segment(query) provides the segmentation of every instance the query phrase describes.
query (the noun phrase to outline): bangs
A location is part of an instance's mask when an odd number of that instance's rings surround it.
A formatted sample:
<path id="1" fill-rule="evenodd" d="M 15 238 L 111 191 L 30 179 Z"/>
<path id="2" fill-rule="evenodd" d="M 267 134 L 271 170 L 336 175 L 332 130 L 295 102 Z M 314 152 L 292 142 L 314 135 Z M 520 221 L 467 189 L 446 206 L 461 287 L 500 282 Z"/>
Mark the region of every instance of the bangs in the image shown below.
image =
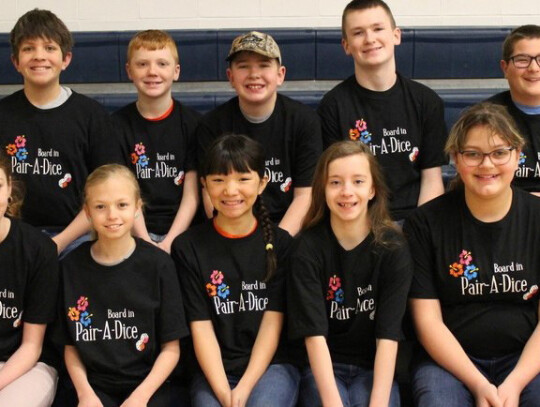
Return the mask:
<path id="1" fill-rule="evenodd" d="M 264 156 L 261 145 L 253 140 L 245 136 L 235 135 L 226 135 L 217 139 L 211 146 L 206 155 L 201 171 L 201 176 L 205 177 L 212 174 L 219 174 L 226 175 L 234 171 L 244 173 L 254 171 L 262 178 L 264 175 Z"/>

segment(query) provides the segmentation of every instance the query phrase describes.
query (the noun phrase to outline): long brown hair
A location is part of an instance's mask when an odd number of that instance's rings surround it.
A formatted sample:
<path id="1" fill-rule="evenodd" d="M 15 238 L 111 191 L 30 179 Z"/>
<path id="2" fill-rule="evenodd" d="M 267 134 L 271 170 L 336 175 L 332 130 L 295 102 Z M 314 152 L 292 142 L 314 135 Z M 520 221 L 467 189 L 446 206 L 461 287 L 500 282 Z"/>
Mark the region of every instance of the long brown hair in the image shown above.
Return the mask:
<path id="1" fill-rule="evenodd" d="M 17 180 L 13 178 L 12 169 L 11 165 L 10 158 L 2 152 L 0 152 L 0 169 L 3 170 L 6 176 L 7 182 L 11 187 L 11 193 L 9 202 L 6 211 L 6 215 L 13 217 L 19 217 L 21 208 L 23 203 L 24 189 L 21 183 Z"/>
<path id="2" fill-rule="evenodd" d="M 391 243 L 384 237 L 388 230 L 399 230 L 395 225 L 390 216 L 387 203 L 388 197 L 388 189 L 385 183 L 381 167 L 366 144 L 360 142 L 348 141 L 341 141 L 333 144 L 326 150 L 323 153 L 318 161 L 312 183 L 312 198 L 311 203 L 302 225 L 303 230 L 311 228 L 329 218 L 329 210 L 326 204 L 325 188 L 328 181 L 328 168 L 330 163 L 337 159 L 359 154 L 364 155 L 368 161 L 372 178 L 375 195 L 370 201 L 368 205 L 368 215 L 370 222 L 370 226 L 376 244 L 387 245 Z"/>

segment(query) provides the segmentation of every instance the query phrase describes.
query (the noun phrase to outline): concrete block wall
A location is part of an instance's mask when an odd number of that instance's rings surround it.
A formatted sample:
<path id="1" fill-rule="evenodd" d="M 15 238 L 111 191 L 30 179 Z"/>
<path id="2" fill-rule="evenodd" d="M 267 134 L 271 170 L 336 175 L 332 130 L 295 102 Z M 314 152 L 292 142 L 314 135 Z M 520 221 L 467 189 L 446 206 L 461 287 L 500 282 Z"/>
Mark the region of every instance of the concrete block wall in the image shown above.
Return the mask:
<path id="1" fill-rule="evenodd" d="M 67 0 L 0 0 L 0 32 L 9 32 L 17 18 L 25 12 L 34 7 L 50 9 L 62 18 L 72 31 L 97 31 L 138 30 L 151 28 L 172 29 L 200 29 L 266 27 L 339 27 L 342 9 L 349 0 Z M 515 26 L 528 23 L 540 23 L 540 2 L 536 0 L 420 0 L 387 0 L 399 25 L 409 27 L 436 26 Z"/>

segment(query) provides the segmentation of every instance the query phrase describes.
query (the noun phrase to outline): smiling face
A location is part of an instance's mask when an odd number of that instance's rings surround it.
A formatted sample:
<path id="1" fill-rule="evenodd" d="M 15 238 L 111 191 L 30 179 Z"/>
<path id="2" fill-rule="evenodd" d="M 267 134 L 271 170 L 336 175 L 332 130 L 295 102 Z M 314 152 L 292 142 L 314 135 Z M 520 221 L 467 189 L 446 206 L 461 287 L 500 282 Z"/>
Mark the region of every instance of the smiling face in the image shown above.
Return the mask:
<path id="1" fill-rule="evenodd" d="M 232 171 L 226 175 L 220 174 L 210 174 L 201 180 L 206 189 L 214 208 L 218 211 L 217 220 L 220 227 L 227 231 L 227 225 L 236 222 L 248 221 L 254 219 L 253 208 L 258 195 L 262 193 L 267 183 L 266 177 L 261 179 L 256 171 L 244 172 L 240 172 Z"/>
<path id="2" fill-rule="evenodd" d="M 109 240 L 131 238 L 131 231 L 136 215 L 141 207 L 141 201 L 136 196 L 132 183 L 123 176 L 112 176 L 102 181 L 88 187 L 86 193 L 86 201 L 84 207 L 87 216 L 90 220 L 93 228 L 97 232 L 98 239 Z"/>
<path id="3" fill-rule="evenodd" d="M 461 154 L 457 153 L 455 157 L 456 168 L 465 186 L 466 196 L 478 200 L 492 199 L 500 197 L 510 192 L 510 185 L 518 165 L 520 150 L 516 149 L 511 152 L 510 159 L 506 164 L 500 165 L 494 165 L 489 157 L 485 156 L 479 166 L 467 166 L 464 162 Z M 483 153 L 488 153 L 498 149 L 510 147 L 508 143 L 502 140 L 497 134 L 493 134 L 490 128 L 484 125 L 478 125 L 469 129 L 462 151 L 475 151 Z"/>
<path id="4" fill-rule="evenodd" d="M 401 32 L 399 28 L 393 27 L 390 17 L 382 7 L 378 6 L 361 10 L 353 10 L 348 12 L 344 20 L 344 33 L 347 35 L 342 40 L 342 44 L 346 54 L 352 56 L 357 67 L 362 68 L 371 68 L 385 66 L 391 64 L 395 67 L 394 49 L 396 45 L 399 45 L 401 40 Z"/>
<path id="5" fill-rule="evenodd" d="M 540 106 L 540 66 L 533 60 L 528 68 L 516 68 L 514 64 L 511 60 L 507 61 L 501 60 L 501 67 L 508 82 L 513 100 L 518 103 L 530 106 Z M 534 56 L 540 55 L 540 38 L 532 38 L 528 39 L 522 39 L 516 42 L 511 56 L 525 55 Z"/>
<path id="6" fill-rule="evenodd" d="M 142 95 L 151 98 L 158 98 L 162 96 L 170 97 L 171 89 L 173 81 L 178 80 L 180 73 L 180 66 L 176 61 L 169 47 L 165 46 L 164 48 L 155 50 L 149 50 L 143 47 L 132 51 L 131 58 L 126 65 L 127 74 L 134 84 L 138 91 L 140 96 Z"/>
<path id="7" fill-rule="evenodd" d="M 279 65 L 277 59 L 272 59 L 254 52 L 246 51 L 238 53 L 231 62 L 230 66 L 227 70 L 227 75 L 230 83 L 238 95 L 241 103 L 246 105 L 263 106 L 270 106 L 273 108 L 277 94 L 277 88 L 283 83 L 285 76 L 285 68 Z"/>
<path id="8" fill-rule="evenodd" d="M 375 192 L 368 159 L 366 158 L 365 154 L 356 154 L 336 159 L 328 164 L 328 177 L 326 182 L 325 191 L 326 203 L 330 211 L 330 215 L 333 227 L 337 225 L 357 224 L 368 225 L 368 205 L 370 200 L 375 196 Z"/>
<path id="9" fill-rule="evenodd" d="M 19 46 L 19 51 L 17 56 L 12 58 L 12 62 L 19 73 L 23 76 L 25 85 L 29 85 L 39 87 L 58 86 L 60 74 L 69 64 L 71 60 L 71 54 L 69 51 L 63 58 L 61 48 L 55 41 L 48 39 L 39 37 L 37 38 L 27 39 L 23 40 Z"/>

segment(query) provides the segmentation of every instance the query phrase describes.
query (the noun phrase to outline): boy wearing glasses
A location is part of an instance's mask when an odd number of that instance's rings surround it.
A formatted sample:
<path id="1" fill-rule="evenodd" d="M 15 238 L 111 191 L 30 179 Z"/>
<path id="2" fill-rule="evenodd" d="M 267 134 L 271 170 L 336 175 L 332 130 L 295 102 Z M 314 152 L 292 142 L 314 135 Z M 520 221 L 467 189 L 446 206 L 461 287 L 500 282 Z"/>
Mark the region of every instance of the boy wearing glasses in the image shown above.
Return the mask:
<path id="1" fill-rule="evenodd" d="M 540 26 L 534 25 L 524 25 L 515 29 L 508 35 L 503 44 L 503 59 L 499 62 L 510 89 L 493 96 L 488 101 L 505 106 L 515 121 L 521 134 L 526 140 L 526 144 L 521 153 L 518 167 L 514 179 L 513 184 L 527 191 L 540 196 Z"/>
<path id="2" fill-rule="evenodd" d="M 388 5 L 381 0 L 353 0 L 345 7 L 342 18 L 342 43 L 345 53 L 354 59 L 354 74 L 326 94 L 318 109 L 322 126 L 324 148 L 337 140 L 351 139 L 366 143 L 382 165 L 391 194 L 390 207 L 393 219 L 397 221 L 404 219 L 416 207 L 443 193 L 443 185 L 440 167 L 446 163 L 443 147 L 447 136 L 442 100 L 432 90 L 397 73 L 394 50 L 401 41 L 401 31 L 396 25 Z"/>

